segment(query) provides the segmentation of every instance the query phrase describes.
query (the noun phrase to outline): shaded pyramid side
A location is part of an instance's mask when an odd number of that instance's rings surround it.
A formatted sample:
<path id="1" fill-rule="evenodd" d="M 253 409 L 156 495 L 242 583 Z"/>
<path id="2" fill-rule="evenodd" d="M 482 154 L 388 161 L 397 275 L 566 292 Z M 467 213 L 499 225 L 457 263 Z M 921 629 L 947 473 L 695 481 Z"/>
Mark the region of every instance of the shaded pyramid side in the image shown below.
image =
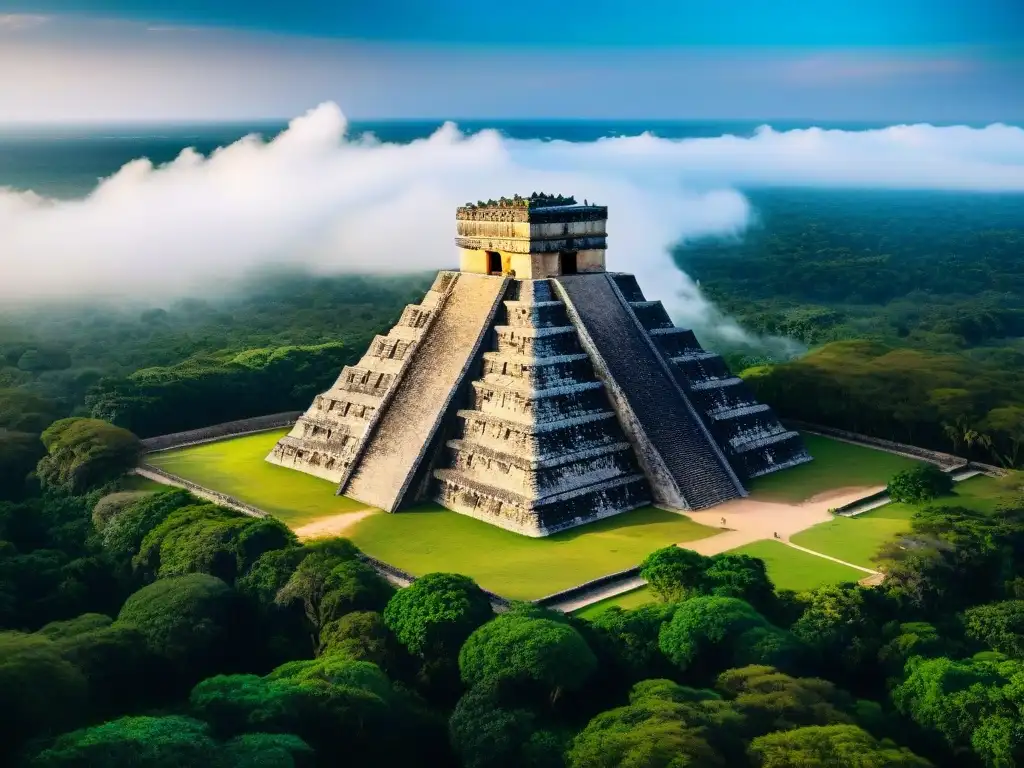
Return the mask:
<path id="1" fill-rule="evenodd" d="M 435 470 L 435 499 L 450 509 L 526 535 L 541 536 L 649 504 L 651 491 L 613 410 L 602 382 L 598 380 L 563 304 L 553 293 L 550 280 L 516 281 L 517 294 L 504 302 L 504 317 L 494 328 L 492 349 L 483 353 L 481 376 L 471 383 L 465 408 L 457 411 L 457 422 L 440 469 Z"/>
<path id="2" fill-rule="evenodd" d="M 610 276 L 674 374 L 738 476 L 747 480 L 812 460 L 799 434 L 783 426 L 769 405 L 758 403 L 746 382 L 731 373 L 721 355 L 703 350 L 692 330 L 676 328 L 661 303 L 646 300 L 634 276 L 626 274 L 615 274 Z"/>
<path id="3" fill-rule="evenodd" d="M 441 271 L 420 304 L 406 306 L 397 324 L 385 335 L 377 335 L 355 366 L 346 366 L 330 388 L 316 397 L 307 411 L 301 416 L 287 436 L 281 439 L 267 457 L 267 461 L 339 483 L 349 472 L 355 459 L 361 454 L 371 425 L 388 396 L 402 377 L 414 351 L 455 279 L 456 273 Z"/>

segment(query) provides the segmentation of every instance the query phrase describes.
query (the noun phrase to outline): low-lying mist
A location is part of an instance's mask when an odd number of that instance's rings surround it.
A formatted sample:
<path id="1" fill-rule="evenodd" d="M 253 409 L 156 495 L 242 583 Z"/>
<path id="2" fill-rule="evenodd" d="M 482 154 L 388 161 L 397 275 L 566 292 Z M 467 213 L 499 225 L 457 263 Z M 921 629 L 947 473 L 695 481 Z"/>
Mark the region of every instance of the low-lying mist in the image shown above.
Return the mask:
<path id="1" fill-rule="evenodd" d="M 740 237 L 757 215 L 739 189 L 760 186 L 846 187 L 978 191 L 1024 191 L 1024 130 L 997 124 L 983 129 L 915 125 L 856 132 L 814 129 L 779 132 L 764 127 L 751 137 L 669 140 L 647 135 L 582 143 L 509 140 L 493 130 L 466 136 L 450 123 L 428 138 L 404 145 L 380 143 L 370 136 L 349 137 L 341 110 L 326 103 L 299 118 L 273 140 L 247 137 L 206 157 L 188 149 L 168 165 L 156 167 L 143 158 L 127 164 L 82 200 L 56 201 L 28 192 L 0 188 L 0 302 L 126 299 L 130 301 L 224 294 L 254 272 L 283 268 L 330 274 L 349 272 L 399 273 L 454 267 L 454 207 L 467 201 L 540 191 L 565 194 L 610 206 L 608 268 L 635 273 L 648 297 L 662 300 L 678 324 L 701 328 L 725 342 L 762 346 L 709 304 L 693 281 L 672 262 L 670 248 L 698 237 Z M 768 346 L 783 354 L 788 347 L 778 340 Z"/>

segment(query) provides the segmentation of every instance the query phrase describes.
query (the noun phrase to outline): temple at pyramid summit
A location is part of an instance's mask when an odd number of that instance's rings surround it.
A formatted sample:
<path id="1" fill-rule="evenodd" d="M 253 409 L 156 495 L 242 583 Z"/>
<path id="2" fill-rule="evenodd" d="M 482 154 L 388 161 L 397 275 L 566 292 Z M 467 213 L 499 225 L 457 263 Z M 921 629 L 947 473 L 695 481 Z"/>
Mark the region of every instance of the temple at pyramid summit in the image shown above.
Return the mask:
<path id="1" fill-rule="evenodd" d="M 431 499 L 454 511 L 530 536 L 542 536 L 650 504 L 678 510 L 698 510 L 746 495 L 745 481 L 811 460 L 798 433 L 786 429 L 767 405 L 757 403 L 745 383 L 730 373 L 721 356 L 703 349 L 691 330 L 675 327 L 660 302 L 646 300 L 634 276 L 605 270 L 607 208 L 563 197 L 535 195 L 465 205 L 456 212 L 460 271 L 441 271 L 419 304 L 407 306 L 389 334 L 376 337 L 358 364 L 345 367 L 331 388 L 320 394 L 266 460 L 338 483 L 338 493 L 394 513 Z"/>

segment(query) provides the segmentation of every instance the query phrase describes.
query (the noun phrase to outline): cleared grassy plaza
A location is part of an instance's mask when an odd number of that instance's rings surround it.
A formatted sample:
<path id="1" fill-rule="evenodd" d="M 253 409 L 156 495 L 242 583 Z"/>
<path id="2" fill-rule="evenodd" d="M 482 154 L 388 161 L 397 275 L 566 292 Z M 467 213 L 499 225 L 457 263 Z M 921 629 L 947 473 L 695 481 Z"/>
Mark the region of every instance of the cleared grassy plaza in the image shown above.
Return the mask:
<path id="1" fill-rule="evenodd" d="M 537 598 L 634 565 L 653 550 L 674 543 L 691 541 L 719 533 L 716 529 L 694 523 L 687 517 L 651 507 L 634 511 L 542 539 L 530 539 L 430 504 L 401 514 L 374 513 L 360 520 L 344 533 L 366 553 L 417 575 L 437 570 L 468 574 L 485 587 L 510 598 L 527 599 Z M 148 463 L 208 488 L 224 493 L 272 513 L 294 528 L 324 517 L 365 509 L 359 502 L 334 495 L 334 484 L 262 460 L 285 431 L 277 430 L 146 456 Z"/>
<path id="2" fill-rule="evenodd" d="M 985 476 L 975 476 L 955 485 L 953 494 L 918 505 L 892 503 L 853 517 L 838 517 L 815 526 L 793 536 L 792 541 L 801 546 L 866 567 L 875 567 L 874 558 L 884 544 L 894 540 L 910 528 L 910 519 L 918 509 L 928 506 L 960 506 L 984 512 L 992 512 L 1009 494 L 1007 484 L 1001 480 Z"/>
<path id="3" fill-rule="evenodd" d="M 814 461 L 756 479 L 747 485 L 752 499 L 784 503 L 800 503 L 820 494 L 844 488 L 883 486 L 898 472 L 921 463 L 916 460 L 878 450 L 817 435 L 803 433 L 804 443 Z"/>
<path id="4" fill-rule="evenodd" d="M 365 505 L 345 497 L 335 496 L 336 485 L 331 482 L 269 463 L 263 460 L 276 443 L 289 430 L 284 429 L 258 433 L 180 449 L 150 454 L 145 457 L 147 463 L 202 486 L 228 495 L 273 514 L 293 528 L 327 516 L 363 509 Z"/>
<path id="5" fill-rule="evenodd" d="M 145 461 L 168 472 L 268 511 L 296 530 L 312 522 L 362 511 L 342 532 L 368 554 L 418 575 L 433 571 L 464 572 L 485 587 L 510 598 L 534 599 L 637 564 L 650 552 L 668 544 L 689 542 L 718 534 L 718 529 L 701 525 L 684 516 L 651 507 L 637 510 L 542 539 L 527 538 L 430 504 L 395 515 L 374 511 L 367 516 L 362 503 L 334 495 L 335 484 L 266 462 L 264 458 L 286 430 L 271 431 L 148 455 Z M 895 472 L 917 463 L 913 460 L 815 435 L 804 436 L 815 461 L 753 482 L 752 498 L 795 505 L 822 493 L 844 488 L 884 485 Z M 857 519 L 837 519 L 794 536 L 795 543 L 865 567 L 880 544 L 902 530 L 913 510 L 892 505 Z M 781 589 L 809 589 L 824 583 L 856 580 L 865 574 L 768 540 L 738 550 L 764 559 L 774 583 Z M 984 480 L 969 480 L 958 488 L 982 499 L 987 487 Z M 631 593 L 614 600 L 646 600 Z"/>

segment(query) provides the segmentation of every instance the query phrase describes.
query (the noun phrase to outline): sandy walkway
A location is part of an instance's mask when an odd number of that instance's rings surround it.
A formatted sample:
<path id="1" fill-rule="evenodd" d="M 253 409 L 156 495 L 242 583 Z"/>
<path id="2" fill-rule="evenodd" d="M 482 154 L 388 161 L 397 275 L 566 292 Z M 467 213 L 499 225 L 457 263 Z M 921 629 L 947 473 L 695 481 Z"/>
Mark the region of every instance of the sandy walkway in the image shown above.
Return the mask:
<path id="1" fill-rule="evenodd" d="M 356 524 L 368 516 L 375 513 L 374 508 L 337 514 L 317 519 L 293 530 L 299 540 L 308 540 L 342 535 L 347 532 Z"/>
<path id="2" fill-rule="evenodd" d="M 799 504 L 769 502 L 748 498 L 737 499 L 704 511 L 686 511 L 685 515 L 696 522 L 723 530 L 721 534 L 679 545 L 705 555 L 718 554 L 763 539 L 772 540 L 777 532 L 783 542 L 788 543 L 789 537 L 812 526 L 832 519 L 829 509 L 847 504 L 884 489 L 884 485 L 872 487 L 850 487 L 832 490 L 815 496 Z"/>

